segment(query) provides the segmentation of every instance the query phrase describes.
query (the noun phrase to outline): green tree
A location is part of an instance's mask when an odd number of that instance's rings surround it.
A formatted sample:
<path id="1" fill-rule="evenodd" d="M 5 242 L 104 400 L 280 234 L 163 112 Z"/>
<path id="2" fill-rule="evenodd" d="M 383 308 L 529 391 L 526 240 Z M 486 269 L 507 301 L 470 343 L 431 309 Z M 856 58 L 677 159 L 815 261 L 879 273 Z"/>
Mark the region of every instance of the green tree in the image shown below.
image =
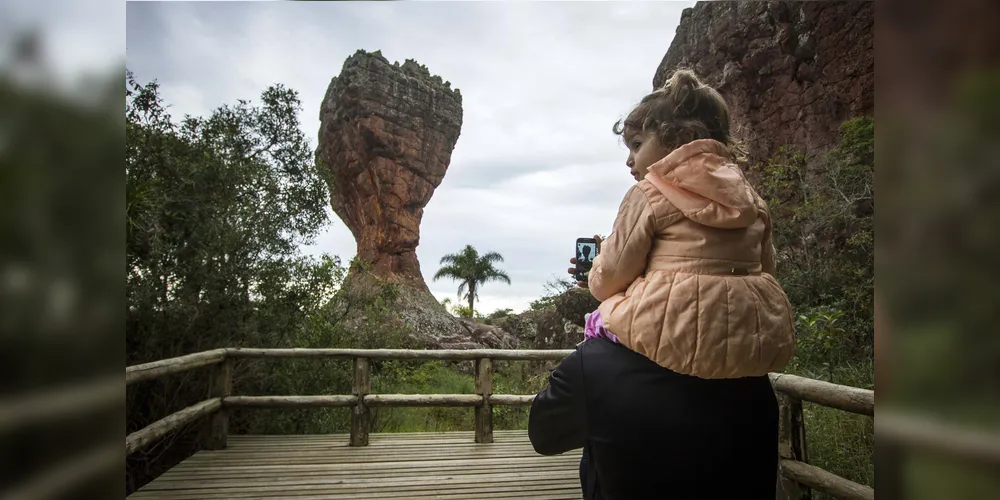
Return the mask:
<path id="1" fill-rule="evenodd" d="M 301 108 L 297 93 L 278 84 L 262 92 L 259 107 L 241 99 L 235 106 L 223 105 L 207 117 L 186 116 L 179 124 L 172 120 L 154 82 L 141 85 L 127 72 L 126 111 L 126 245 L 127 355 L 131 363 L 216 346 L 222 343 L 251 340 L 268 331 L 294 332 L 303 312 L 331 296 L 333 264 L 298 255 L 299 244 L 310 242 L 327 222 L 327 190 L 313 165 L 313 152 L 300 128 L 298 116 Z"/>
<path id="2" fill-rule="evenodd" d="M 438 270 L 433 279 L 448 278 L 460 281 L 458 289 L 458 295 L 468 300 L 470 317 L 474 317 L 474 304 L 478 297 L 479 290 L 482 285 L 491 281 L 505 282 L 509 285 L 511 281 L 508 275 L 503 271 L 496 268 L 494 264 L 503 262 L 503 258 L 499 253 L 491 252 L 481 255 L 472 245 L 467 245 L 462 251 L 456 254 L 445 255 L 439 263 L 443 266 Z"/>
<path id="3" fill-rule="evenodd" d="M 125 321 L 126 361 L 130 365 L 223 346 L 292 347 L 338 337 L 330 328 L 337 319 L 326 310 L 346 272 L 338 260 L 330 257 L 313 258 L 299 254 L 300 245 L 310 242 L 327 223 L 328 193 L 299 120 L 301 107 L 297 92 L 277 84 L 263 91 L 256 104 L 243 100 L 219 107 L 207 116 L 173 120 L 155 82 L 142 84 L 126 71 L 125 108 L 125 267 Z M 128 387 L 127 431 L 132 431 L 204 397 L 203 374 L 193 373 Z M 238 383 L 251 394 L 271 390 L 309 391 L 331 382 L 248 364 L 237 372 Z M 194 450 L 194 439 L 178 436 L 166 455 L 149 464 L 140 453 L 129 458 L 129 491 Z M 233 427 L 244 426 L 238 418 Z"/>
<path id="4" fill-rule="evenodd" d="M 544 291 L 541 297 L 530 304 L 531 310 L 542 310 L 554 305 L 557 299 L 568 291 L 573 290 L 577 288 L 577 283 L 575 279 L 553 276 L 544 286 Z M 587 293 L 589 296 L 589 289 Z"/>
<path id="5" fill-rule="evenodd" d="M 875 203 L 874 120 L 870 117 L 857 117 L 843 123 L 840 128 L 841 136 L 838 146 L 821 156 L 810 158 L 786 147 L 761 167 L 762 181 L 758 185 L 761 194 L 768 202 L 774 221 L 774 243 L 779 255 L 777 278 L 787 292 L 797 314 L 827 315 L 842 311 L 838 324 L 851 339 L 838 345 L 850 350 L 852 356 L 872 356 L 874 316 L 874 207 Z"/>

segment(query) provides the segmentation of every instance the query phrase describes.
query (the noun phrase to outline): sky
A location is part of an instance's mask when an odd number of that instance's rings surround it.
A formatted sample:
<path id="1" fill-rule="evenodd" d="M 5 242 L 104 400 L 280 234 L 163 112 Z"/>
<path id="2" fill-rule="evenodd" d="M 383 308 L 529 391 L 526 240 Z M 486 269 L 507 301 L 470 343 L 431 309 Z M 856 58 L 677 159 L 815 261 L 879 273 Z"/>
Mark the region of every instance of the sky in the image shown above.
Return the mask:
<path id="1" fill-rule="evenodd" d="M 242 99 L 255 100 L 267 86 L 280 83 L 298 91 L 303 105 L 302 128 L 314 148 L 318 134 L 320 103 L 332 77 L 339 75 L 345 59 L 359 49 L 380 51 L 390 62 L 414 59 L 462 92 L 464 120 L 447 174 L 425 209 L 417 253 L 423 275 L 435 297 L 456 300 L 458 283 L 449 280 L 431 281 L 442 256 L 471 244 L 481 252 L 496 251 L 506 258 L 498 267 L 508 272 L 513 284 L 488 283 L 481 290 L 477 310 L 487 313 L 506 307 L 520 312 L 545 292 L 546 282 L 566 276 L 577 238 L 609 233 L 621 200 L 634 181 L 624 163 L 628 152 L 610 129 L 651 89 L 653 75 L 671 42 L 682 10 L 694 2 L 130 2 L 126 3 L 126 65 L 140 81 L 157 80 L 174 117 L 209 114 L 216 107 Z M 331 224 L 304 253 L 337 255 L 346 261 L 355 255 L 355 241 L 344 223 L 330 210 Z"/>

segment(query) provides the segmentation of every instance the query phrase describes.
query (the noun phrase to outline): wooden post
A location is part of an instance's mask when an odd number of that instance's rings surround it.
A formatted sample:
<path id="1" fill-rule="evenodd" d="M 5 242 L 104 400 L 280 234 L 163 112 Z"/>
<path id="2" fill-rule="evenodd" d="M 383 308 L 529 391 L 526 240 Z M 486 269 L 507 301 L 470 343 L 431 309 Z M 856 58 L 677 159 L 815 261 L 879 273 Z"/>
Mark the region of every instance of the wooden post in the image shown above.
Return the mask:
<path id="1" fill-rule="evenodd" d="M 488 399 L 492 394 L 492 360 L 489 358 L 482 358 L 475 361 L 476 369 L 476 393 L 482 397 L 482 401 L 481 405 L 477 406 L 475 412 L 475 441 L 478 443 L 493 443 L 493 418 L 492 407 Z"/>
<path id="2" fill-rule="evenodd" d="M 776 395 L 779 403 L 779 432 L 778 449 L 780 458 L 796 460 L 804 463 L 808 462 L 805 431 L 801 400 L 792 397 L 777 391 Z M 808 500 L 812 498 L 809 488 L 791 479 L 785 478 L 779 468 L 777 482 L 777 500 Z"/>
<path id="3" fill-rule="evenodd" d="M 221 450 L 227 447 L 229 424 L 229 416 L 227 408 L 221 407 L 209 417 L 207 433 L 203 447 L 208 450 Z M 227 357 L 212 367 L 209 392 L 209 398 L 224 398 L 230 396 L 232 391 L 232 381 L 233 359 Z"/>
<path id="4" fill-rule="evenodd" d="M 353 371 L 353 395 L 357 397 L 357 402 L 352 411 L 352 418 L 350 440 L 350 446 L 367 446 L 369 442 L 370 415 L 368 407 L 364 404 L 364 397 L 371 391 L 370 366 L 370 359 L 357 356 L 354 360 Z"/>

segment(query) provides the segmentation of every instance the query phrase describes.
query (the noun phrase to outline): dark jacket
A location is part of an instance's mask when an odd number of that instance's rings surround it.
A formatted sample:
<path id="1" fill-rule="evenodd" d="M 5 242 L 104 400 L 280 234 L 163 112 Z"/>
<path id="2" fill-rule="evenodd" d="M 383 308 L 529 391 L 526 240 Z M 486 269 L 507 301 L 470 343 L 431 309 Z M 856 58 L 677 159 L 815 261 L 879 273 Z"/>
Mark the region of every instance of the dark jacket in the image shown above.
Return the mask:
<path id="1" fill-rule="evenodd" d="M 735 379 L 703 379 L 675 373 L 620 345 L 601 339 L 591 339 L 579 345 L 550 375 L 549 386 L 536 396 L 529 416 L 529 436 L 535 451 L 546 456 L 584 447 L 580 470 L 585 500 L 656 499 L 774 499 L 777 468 L 777 403 L 767 376 Z"/>

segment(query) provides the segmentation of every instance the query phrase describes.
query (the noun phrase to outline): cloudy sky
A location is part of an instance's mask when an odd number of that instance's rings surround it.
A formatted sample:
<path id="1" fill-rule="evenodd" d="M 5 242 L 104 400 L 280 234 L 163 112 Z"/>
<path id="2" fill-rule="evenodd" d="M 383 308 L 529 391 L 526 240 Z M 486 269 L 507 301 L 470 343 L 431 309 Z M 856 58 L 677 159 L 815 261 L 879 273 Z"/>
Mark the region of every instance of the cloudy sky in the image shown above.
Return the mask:
<path id="1" fill-rule="evenodd" d="M 315 147 L 320 102 L 332 77 L 338 75 L 345 59 L 359 49 L 378 50 L 391 61 L 416 60 L 463 92 L 464 123 L 446 177 L 426 207 L 417 254 L 429 286 L 439 299 L 456 296 L 457 282 L 430 281 L 442 256 L 470 244 L 481 251 L 500 251 L 513 285 L 492 283 L 482 288 L 479 309 L 488 312 L 501 308 L 524 309 L 544 292 L 545 283 L 564 275 L 577 238 L 609 233 L 621 198 L 633 182 L 625 165 L 626 150 L 609 130 L 651 87 L 651 79 L 673 36 L 682 10 L 694 2 L 330 2 L 130 2 L 126 5 L 126 64 L 141 81 L 157 79 L 174 116 L 207 114 L 220 104 L 256 98 L 266 86 L 280 82 L 298 91 L 303 104 L 302 126 Z M 350 232 L 332 212 L 330 226 L 306 252 L 335 254 L 346 260 L 355 254 L 355 243 Z"/>

